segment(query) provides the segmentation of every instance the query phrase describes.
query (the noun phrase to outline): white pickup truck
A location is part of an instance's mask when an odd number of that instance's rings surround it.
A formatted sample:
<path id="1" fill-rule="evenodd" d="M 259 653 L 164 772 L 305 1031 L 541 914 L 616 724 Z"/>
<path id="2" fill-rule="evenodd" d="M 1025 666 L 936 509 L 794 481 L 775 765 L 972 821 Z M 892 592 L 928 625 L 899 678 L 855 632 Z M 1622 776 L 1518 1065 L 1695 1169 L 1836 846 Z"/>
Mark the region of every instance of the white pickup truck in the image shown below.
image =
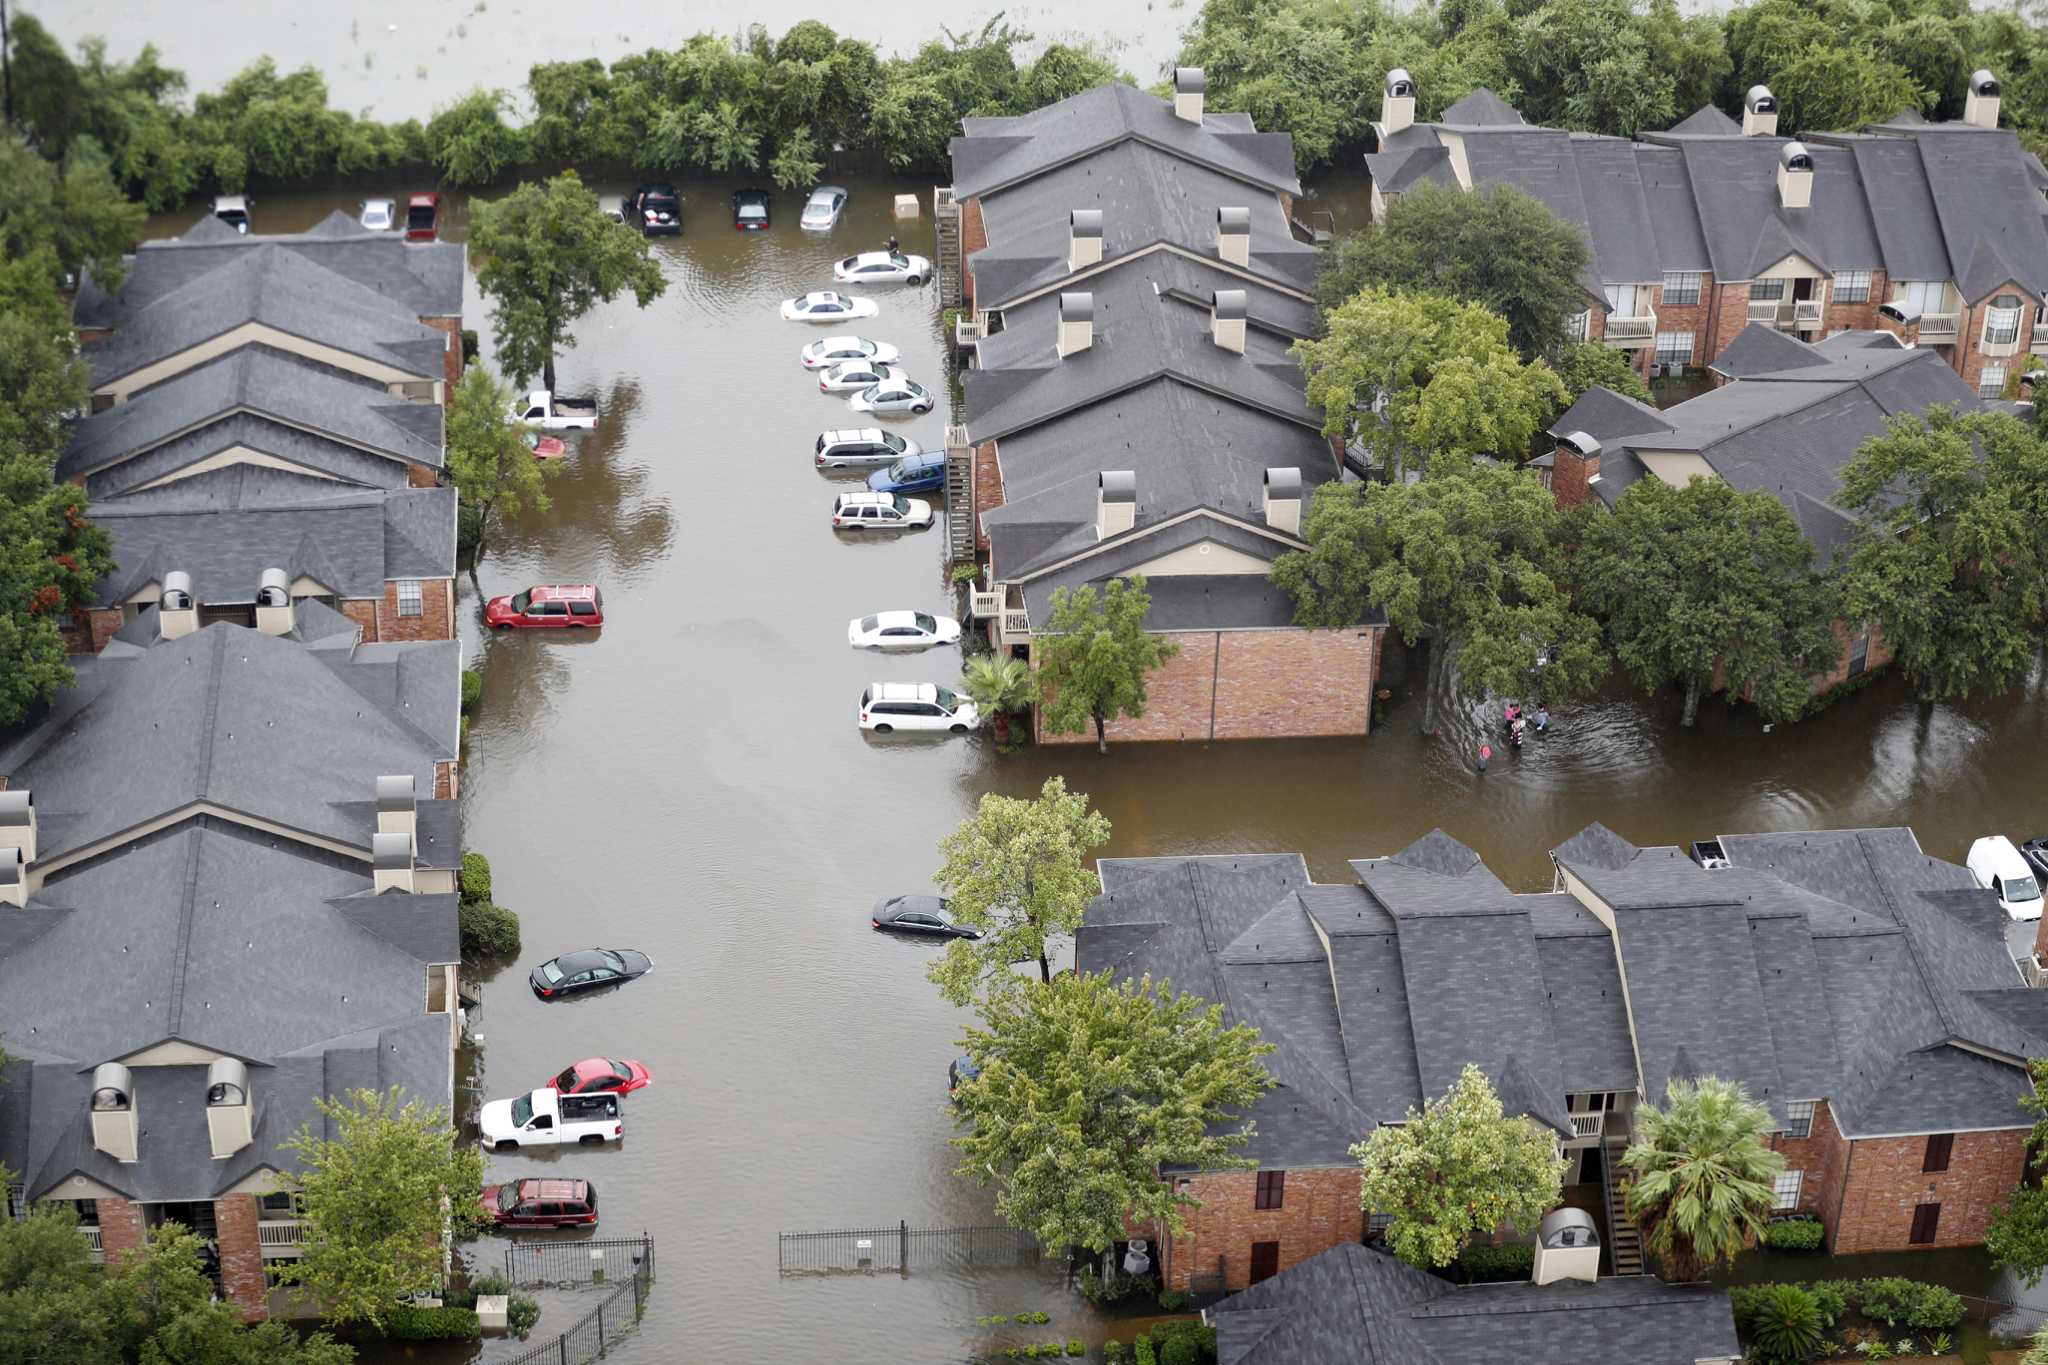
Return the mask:
<path id="1" fill-rule="evenodd" d="M 623 1138 L 620 1096 L 616 1094 L 564 1095 L 552 1089 L 541 1089 L 514 1099 L 488 1102 L 483 1108 L 479 1120 L 484 1147 L 502 1151 L 523 1147 L 574 1143 L 593 1145 Z"/>
<path id="2" fill-rule="evenodd" d="M 595 400 L 564 397 L 545 390 L 537 390 L 529 393 L 523 400 L 515 402 L 508 413 L 512 420 L 549 430 L 594 429 L 598 423 L 598 408 Z"/>

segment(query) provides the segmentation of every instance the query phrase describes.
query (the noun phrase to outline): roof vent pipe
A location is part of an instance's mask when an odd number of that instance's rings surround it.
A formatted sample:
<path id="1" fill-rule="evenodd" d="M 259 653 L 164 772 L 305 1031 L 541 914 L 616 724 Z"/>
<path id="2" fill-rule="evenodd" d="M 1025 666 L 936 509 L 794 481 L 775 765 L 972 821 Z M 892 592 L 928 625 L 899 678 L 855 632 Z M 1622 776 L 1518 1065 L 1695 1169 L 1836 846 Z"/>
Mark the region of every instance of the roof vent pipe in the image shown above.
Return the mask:
<path id="1" fill-rule="evenodd" d="M 1178 118 L 1199 125 L 1203 119 L 1206 89 L 1206 75 L 1201 67 L 1176 67 L 1174 79 L 1174 112 Z"/>
<path id="2" fill-rule="evenodd" d="M 1750 88 L 1745 96 L 1742 132 L 1744 136 L 1773 136 L 1777 134 L 1778 116 L 1778 102 L 1767 86 L 1760 84 Z"/>
<path id="3" fill-rule="evenodd" d="M 133 1163 L 139 1159 L 139 1123 L 132 1075 L 128 1067 L 116 1062 L 107 1062 L 97 1067 L 93 1072 L 89 1102 L 91 1137 L 95 1149 L 120 1162 Z"/>
<path id="4" fill-rule="evenodd" d="M 1804 144 L 1791 140 L 1781 147 L 1777 181 L 1780 204 L 1783 209 L 1805 209 L 1811 206 L 1814 167 L 1812 156 Z"/>
<path id="5" fill-rule="evenodd" d="M 1223 290 L 1212 293 L 1212 338 L 1218 347 L 1241 355 L 1245 351 L 1248 304 L 1247 292 L 1243 290 Z"/>
<path id="6" fill-rule="evenodd" d="M 395 833 L 376 833 L 372 839 L 373 895 L 395 890 L 410 893 L 414 890 L 414 865 L 413 840 L 410 835 Z"/>
<path id="7" fill-rule="evenodd" d="M 1224 207 L 1217 210 L 1217 248 L 1220 260 L 1239 267 L 1249 267 L 1251 223 L 1249 207 Z"/>
<path id="8" fill-rule="evenodd" d="M 23 863 L 33 863 L 37 856 L 38 828 L 37 815 L 30 788 L 0 790 L 0 848 L 19 848 Z"/>
<path id="9" fill-rule="evenodd" d="M 1062 292 L 1059 297 L 1059 320 L 1056 352 L 1062 359 L 1089 349 L 1092 344 L 1093 299 L 1091 292 Z"/>
<path id="10" fill-rule="evenodd" d="M 1098 209 L 1070 211 L 1069 271 L 1077 271 L 1099 263 L 1103 255 L 1103 212 Z"/>
<path id="11" fill-rule="evenodd" d="M 207 1078 L 206 1112 L 213 1159 L 220 1160 L 233 1156 L 253 1140 L 253 1114 L 246 1065 L 238 1058 L 223 1056 L 210 1063 Z"/>
<path id="12" fill-rule="evenodd" d="M 1104 540 L 1131 530 L 1135 527 L 1135 475 L 1133 471 L 1104 471 L 1098 474 L 1097 524 L 1098 540 Z"/>
<path id="13" fill-rule="evenodd" d="M 1390 70 L 1385 77 L 1381 114 L 1379 122 L 1382 137 L 1401 133 L 1413 125 L 1416 99 L 1416 86 L 1408 71 L 1398 67 Z"/>
<path id="14" fill-rule="evenodd" d="M 1301 473 L 1299 467 L 1277 467 L 1264 470 L 1264 516 L 1269 528 L 1293 536 L 1300 536 L 1302 495 Z"/>
<path id="15" fill-rule="evenodd" d="M 289 577 L 282 568 L 270 567 L 261 572 L 256 602 L 256 627 L 260 632 L 271 635 L 288 635 L 294 627 L 294 606 L 289 589 Z"/>
<path id="16" fill-rule="evenodd" d="M 1995 129 L 1998 125 L 2001 100 L 2000 83 L 1989 69 L 1979 69 L 1970 76 L 1964 114 L 1964 122 L 1986 129 Z"/>
<path id="17" fill-rule="evenodd" d="M 183 571 L 170 571 L 165 574 L 159 604 L 159 631 L 164 639 L 177 639 L 193 633 L 198 629 L 198 612 L 190 575 Z"/>

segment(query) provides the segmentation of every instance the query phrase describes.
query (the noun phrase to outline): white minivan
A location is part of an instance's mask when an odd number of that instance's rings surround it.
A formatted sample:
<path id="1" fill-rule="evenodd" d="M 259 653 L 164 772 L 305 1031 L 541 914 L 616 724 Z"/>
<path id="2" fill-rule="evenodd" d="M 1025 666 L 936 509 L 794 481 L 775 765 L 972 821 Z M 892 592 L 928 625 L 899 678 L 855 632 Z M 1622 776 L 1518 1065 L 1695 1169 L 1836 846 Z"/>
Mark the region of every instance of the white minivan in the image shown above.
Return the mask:
<path id="1" fill-rule="evenodd" d="M 2025 858 L 2006 836 L 1994 835 L 1975 840 L 1968 853 L 1967 866 L 1978 886 L 1992 890 L 2008 917 L 2015 921 L 2032 921 L 2042 918 L 2044 904 L 2041 886 Z"/>
<path id="2" fill-rule="evenodd" d="M 862 694 L 858 714 L 860 727 L 883 735 L 898 730 L 967 733 L 978 727 L 979 715 L 973 702 L 949 689 L 930 683 L 876 683 L 870 685 Z"/>

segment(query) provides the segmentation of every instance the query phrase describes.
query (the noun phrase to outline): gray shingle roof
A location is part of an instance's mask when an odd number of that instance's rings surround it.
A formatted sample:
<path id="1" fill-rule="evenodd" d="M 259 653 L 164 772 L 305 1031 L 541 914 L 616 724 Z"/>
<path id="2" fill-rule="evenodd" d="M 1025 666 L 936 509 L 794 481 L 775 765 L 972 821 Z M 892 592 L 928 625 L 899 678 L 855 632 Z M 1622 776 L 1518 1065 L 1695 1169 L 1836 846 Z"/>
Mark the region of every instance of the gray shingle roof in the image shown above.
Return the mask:
<path id="1" fill-rule="evenodd" d="M 1827 358 L 1816 345 L 1809 345 L 1765 322 L 1749 322 L 1711 363 L 1710 369 L 1731 379 L 1743 379 L 1763 374 L 1777 373 L 1827 364 Z"/>
<path id="2" fill-rule="evenodd" d="M 97 501 L 128 497 L 161 481 L 192 477 L 186 471 L 240 448 L 281 463 L 280 473 L 298 473 L 313 479 L 366 487 L 401 488 L 408 486 L 409 468 L 398 460 L 292 427 L 253 412 L 241 412 L 202 426 L 150 449 L 146 454 L 113 463 L 86 477 L 87 494 Z"/>

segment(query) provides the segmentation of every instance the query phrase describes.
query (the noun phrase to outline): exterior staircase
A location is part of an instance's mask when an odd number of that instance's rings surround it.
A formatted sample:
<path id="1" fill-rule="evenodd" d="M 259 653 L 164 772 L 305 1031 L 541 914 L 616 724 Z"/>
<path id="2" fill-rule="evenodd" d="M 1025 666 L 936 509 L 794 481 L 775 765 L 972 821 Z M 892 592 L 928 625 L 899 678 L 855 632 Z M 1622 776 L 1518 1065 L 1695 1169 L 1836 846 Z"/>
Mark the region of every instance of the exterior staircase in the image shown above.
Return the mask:
<path id="1" fill-rule="evenodd" d="M 964 426 L 950 424 L 946 429 L 945 474 L 945 510 L 947 518 L 947 553 L 950 564 L 973 564 L 977 558 L 976 520 L 973 485 L 973 452 Z"/>
<path id="2" fill-rule="evenodd" d="M 1627 1216 L 1622 1189 L 1618 1176 L 1621 1158 L 1627 1147 L 1626 1139 L 1609 1136 L 1602 1146 L 1602 1178 L 1608 1216 L 1610 1273 L 1617 1276 L 1643 1274 L 1645 1269 L 1640 1233 Z"/>
<path id="3" fill-rule="evenodd" d="M 960 307 L 964 301 L 962 273 L 961 211 L 950 186 L 941 186 L 934 189 L 934 219 L 936 259 L 941 307 Z"/>

